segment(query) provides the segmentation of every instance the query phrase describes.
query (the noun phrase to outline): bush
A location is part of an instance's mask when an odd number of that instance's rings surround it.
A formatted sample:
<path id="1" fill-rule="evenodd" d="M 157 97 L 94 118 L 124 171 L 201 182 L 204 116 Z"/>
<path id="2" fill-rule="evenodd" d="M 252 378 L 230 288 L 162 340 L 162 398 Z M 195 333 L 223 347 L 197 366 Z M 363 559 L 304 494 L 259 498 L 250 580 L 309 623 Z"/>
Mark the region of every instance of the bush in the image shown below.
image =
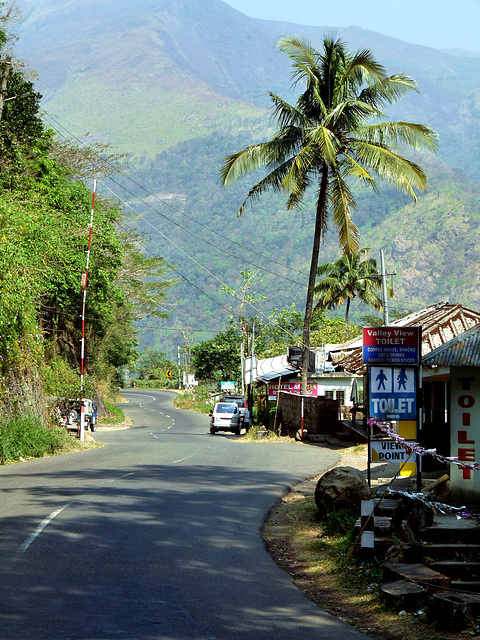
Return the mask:
<path id="1" fill-rule="evenodd" d="M 69 437 L 65 430 L 54 427 L 43 427 L 35 417 L 19 417 L 4 423 L 0 425 L 0 464 L 4 464 L 17 461 L 21 458 L 35 458 L 42 457 L 47 454 L 53 454 L 61 450 L 65 445 Z"/>
<path id="2" fill-rule="evenodd" d="M 111 424 L 118 424 L 122 423 L 125 419 L 125 415 L 122 409 L 118 407 L 106 400 L 104 401 L 105 407 L 109 415 L 101 418 L 100 419 L 101 422 L 105 422 Z"/>
<path id="3" fill-rule="evenodd" d="M 177 395 L 172 404 L 177 408 L 194 411 L 208 415 L 213 408 L 214 402 L 209 399 L 209 393 L 206 387 L 199 386 L 190 392 L 185 392 Z"/>

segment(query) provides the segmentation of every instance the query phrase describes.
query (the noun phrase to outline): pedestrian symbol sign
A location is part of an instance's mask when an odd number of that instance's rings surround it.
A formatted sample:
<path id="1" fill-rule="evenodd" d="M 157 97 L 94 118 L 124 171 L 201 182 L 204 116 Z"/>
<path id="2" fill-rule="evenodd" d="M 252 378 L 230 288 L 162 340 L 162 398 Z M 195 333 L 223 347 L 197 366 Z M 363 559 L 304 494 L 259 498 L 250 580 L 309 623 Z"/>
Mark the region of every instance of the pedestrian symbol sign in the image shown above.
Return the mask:
<path id="1" fill-rule="evenodd" d="M 369 371 L 369 416 L 385 420 L 416 420 L 416 404 L 417 370 L 413 367 L 370 366 Z"/>

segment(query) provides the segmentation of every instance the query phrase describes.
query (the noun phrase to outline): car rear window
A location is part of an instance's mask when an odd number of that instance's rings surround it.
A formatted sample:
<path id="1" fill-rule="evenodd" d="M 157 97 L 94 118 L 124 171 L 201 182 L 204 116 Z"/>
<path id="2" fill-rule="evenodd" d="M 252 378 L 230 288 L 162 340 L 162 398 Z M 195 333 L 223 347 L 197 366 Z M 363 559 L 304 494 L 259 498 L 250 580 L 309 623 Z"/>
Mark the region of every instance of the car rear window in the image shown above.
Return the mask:
<path id="1" fill-rule="evenodd" d="M 228 404 L 218 404 L 216 410 L 219 413 L 233 413 L 235 412 L 237 408 L 236 404 L 230 404 L 232 403 Z"/>

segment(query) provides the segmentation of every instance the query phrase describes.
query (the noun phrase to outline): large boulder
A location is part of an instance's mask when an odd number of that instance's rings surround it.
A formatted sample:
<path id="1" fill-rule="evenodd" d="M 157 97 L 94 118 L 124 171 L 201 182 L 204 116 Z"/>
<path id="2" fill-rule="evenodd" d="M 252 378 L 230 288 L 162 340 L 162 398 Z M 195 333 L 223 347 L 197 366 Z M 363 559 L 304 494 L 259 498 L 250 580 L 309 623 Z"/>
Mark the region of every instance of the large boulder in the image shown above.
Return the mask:
<path id="1" fill-rule="evenodd" d="M 371 492 L 369 487 L 361 472 L 354 468 L 350 467 L 336 467 L 326 473 L 318 480 L 315 491 L 315 502 L 321 516 L 329 512 L 344 509 L 354 513 L 360 513 L 361 501 L 371 498 Z"/>

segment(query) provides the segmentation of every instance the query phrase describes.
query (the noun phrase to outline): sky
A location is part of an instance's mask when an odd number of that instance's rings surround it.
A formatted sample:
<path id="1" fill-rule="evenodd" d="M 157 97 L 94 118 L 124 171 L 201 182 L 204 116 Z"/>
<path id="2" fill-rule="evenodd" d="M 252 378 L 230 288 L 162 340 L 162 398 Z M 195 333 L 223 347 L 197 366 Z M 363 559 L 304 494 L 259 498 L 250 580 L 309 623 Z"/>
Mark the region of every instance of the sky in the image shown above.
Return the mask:
<path id="1" fill-rule="evenodd" d="M 320 0 L 224 0 L 224 2 L 250 17 L 290 22 L 312 26 L 341 27 L 357 26 L 372 30 L 410 43 L 423 45 L 438 49 L 463 49 L 480 54 L 480 0 L 404 0 L 397 2 L 386 0 L 336 0 L 332 1 Z"/>

